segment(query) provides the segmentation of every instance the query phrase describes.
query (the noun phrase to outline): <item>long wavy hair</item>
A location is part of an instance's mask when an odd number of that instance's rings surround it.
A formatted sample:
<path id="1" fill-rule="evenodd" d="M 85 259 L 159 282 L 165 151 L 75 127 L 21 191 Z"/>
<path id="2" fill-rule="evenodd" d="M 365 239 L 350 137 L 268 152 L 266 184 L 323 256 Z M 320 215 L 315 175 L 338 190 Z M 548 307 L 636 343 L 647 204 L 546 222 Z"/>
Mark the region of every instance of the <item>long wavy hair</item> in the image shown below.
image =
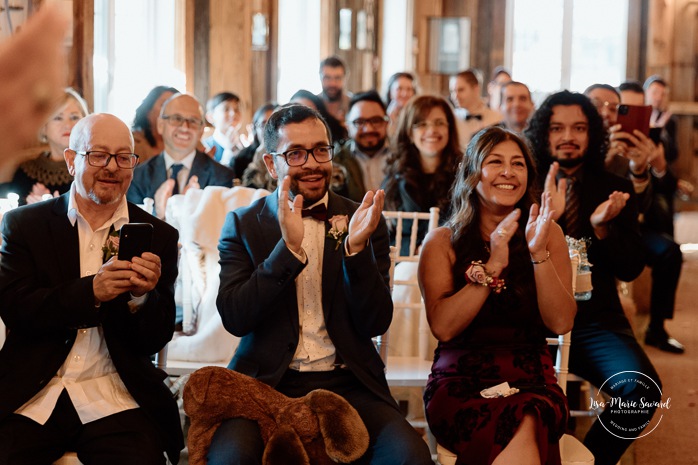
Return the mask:
<path id="1" fill-rule="evenodd" d="M 540 177 L 544 177 L 554 160 L 550 150 L 549 137 L 550 120 L 555 106 L 569 106 L 576 105 L 580 106 L 588 121 L 588 148 L 584 155 L 583 170 L 598 172 L 604 170 L 604 161 L 608 146 L 608 134 L 604 128 L 603 119 L 589 98 L 585 95 L 564 90 L 548 96 L 539 108 L 533 115 L 529 124 L 524 134 L 530 143 L 537 163 Z"/>
<path id="2" fill-rule="evenodd" d="M 513 282 L 507 281 L 507 291 L 502 298 L 510 299 L 514 302 L 527 302 L 531 299 L 527 297 L 535 287 L 532 281 L 533 276 L 525 233 L 525 229 L 530 208 L 539 194 L 536 181 L 536 167 L 527 143 L 517 134 L 509 130 L 492 126 L 479 131 L 470 141 L 458 170 L 452 198 L 452 214 L 446 225 L 452 232 L 452 243 L 456 256 L 456 260 L 453 270 L 457 288 L 465 286 L 464 275 L 465 270 L 472 260 L 487 260 L 489 249 L 480 229 L 481 205 L 476 188 L 481 179 L 483 162 L 496 145 L 510 140 L 520 148 L 525 160 L 528 178 L 525 193 L 515 206 L 521 210 L 517 231 L 509 242 L 509 263 L 505 275 L 517 277 Z"/>
<path id="3" fill-rule="evenodd" d="M 524 139 L 512 131 L 495 126 L 491 126 L 480 131 L 474 135 L 467 147 L 466 152 L 458 168 L 452 194 L 451 208 L 452 214 L 446 224 L 452 231 L 452 237 L 454 243 L 460 240 L 468 230 L 473 229 L 477 230 L 479 235 L 480 201 L 476 189 L 482 176 L 482 168 L 484 160 L 498 144 L 508 141 L 514 142 L 520 149 L 524 157 L 527 169 L 528 180 L 525 194 L 516 205 L 522 212 L 519 231 L 524 230 L 529 209 L 535 201 L 538 190 L 536 181 L 537 175 L 535 163 L 532 157 L 530 149 Z"/>
<path id="4" fill-rule="evenodd" d="M 391 146 L 391 154 L 387 161 L 386 175 L 384 186 L 386 197 L 385 204 L 387 210 L 399 210 L 399 185 L 402 178 L 407 184 L 419 189 L 427 189 L 433 192 L 438 200 L 436 206 L 443 212 L 448 211 L 450 200 L 450 191 L 456 174 L 457 166 L 462 156 L 459 144 L 458 132 L 452 108 L 447 101 L 440 97 L 431 95 L 414 96 L 401 112 L 396 133 Z M 420 159 L 420 154 L 412 138 L 414 125 L 426 120 L 433 108 L 442 108 L 447 120 L 449 135 L 448 143 L 440 155 L 440 160 L 432 182 L 430 186 L 419 186 L 419 177 L 423 174 Z"/>

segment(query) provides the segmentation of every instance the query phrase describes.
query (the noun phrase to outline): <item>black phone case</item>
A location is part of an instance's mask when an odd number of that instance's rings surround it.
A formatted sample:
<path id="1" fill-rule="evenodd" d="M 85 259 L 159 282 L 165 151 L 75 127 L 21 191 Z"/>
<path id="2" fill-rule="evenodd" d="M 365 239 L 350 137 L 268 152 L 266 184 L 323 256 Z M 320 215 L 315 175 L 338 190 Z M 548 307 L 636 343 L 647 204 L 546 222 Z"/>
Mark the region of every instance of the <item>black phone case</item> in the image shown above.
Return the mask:
<path id="1" fill-rule="evenodd" d="M 150 252 L 152 248 L 152 244 L 153 228 L 152 224 L 146 223 L 128 223 L 123 225 L 120 231 L 118 259 L 123 260 L 131 261 L 133 257 L 140 257 L 143 252 Z"/>

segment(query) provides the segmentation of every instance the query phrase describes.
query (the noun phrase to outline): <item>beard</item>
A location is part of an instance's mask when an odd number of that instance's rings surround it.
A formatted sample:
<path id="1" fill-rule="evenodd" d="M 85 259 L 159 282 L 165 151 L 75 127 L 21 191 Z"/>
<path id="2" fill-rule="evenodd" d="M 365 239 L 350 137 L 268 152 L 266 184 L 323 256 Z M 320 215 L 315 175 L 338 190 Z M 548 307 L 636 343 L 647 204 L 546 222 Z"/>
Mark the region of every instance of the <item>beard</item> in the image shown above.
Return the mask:
<path id="1" fill-rule="evenodd" d="M 367 145 L 362 144 L 358 138 L 354 139 L 354 142 L 358 150 L 367 155 L 373 155 L 379 151 L 383 148 L 385 144 L 386 139 L 385 137 L 381 139 L 379 138 L 375 144 Z M 372 133 L 371 136 L 379 137 L 377 133 Z"/>
<path id="2" fill-rule="evenodd" d="M 584 157 L 572 158 L 566 158 L 560 159 L 553 155 L 552 157 L 551 157 L 553 161 L 557 161 L 561 168 L 571 168 L 576 167 L 582 164 L 584 160 Z"/>
<path id="3" fill-rule="evenodd" d="M 342 95 L 342 89 L 337 87 L 328 87 L 323 89 L 323 92 L 329 101 L 337 101 L 341 99 Z"/>
<path id="4" fill-rule="evenodd" d="M 305 171 L 297 174 L 291 177 L 291 181 L 289 193 L 289 199 L 292 200 L 298 195 L 303 195 L 303 206 L 308 207 L 320 200 L 328 191 L 330 183 L 331 172 L 321 169 L 317 169 L 312 171 Z M 323 177 L 323 184 L 321 189 L 313 189 L 313 190 L 302 188 L 299 182 L 299 179 L 307 176 L 313 176 L 315 175 L 319 175 Z"/>

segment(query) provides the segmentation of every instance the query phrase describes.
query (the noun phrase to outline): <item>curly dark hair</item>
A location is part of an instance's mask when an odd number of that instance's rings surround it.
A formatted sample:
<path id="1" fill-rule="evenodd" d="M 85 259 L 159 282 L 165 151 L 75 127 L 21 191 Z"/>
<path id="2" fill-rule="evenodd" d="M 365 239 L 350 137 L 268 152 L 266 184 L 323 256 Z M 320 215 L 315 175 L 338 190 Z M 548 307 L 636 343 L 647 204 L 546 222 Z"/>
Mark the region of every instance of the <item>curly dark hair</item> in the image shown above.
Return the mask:
<path id="1" fill-rule="evenodd" d="M 538 165 L 538 172 L 541 179 L 545 177 L 551 164 L 555 161 L 550 150 L 549 137 L 550 120 L 555 106 L 569 106 L 576 105 L 580 106 L 588 121 L 588 147 L 584 157 L 583 170 L 597 172 L 604 170 L 604 160 L 608 145 L 608 134 L 604 128 L 603 119 L 588 97 L 579 93 L 564 90 L 548 96 L 531 118 L 529 125 L 524 134 L 530 143 L 536 161 Z"/>
<path id="2" fill-rule="evenodd" d="M 447 101 L 440 97 L 429 95 L 416 96 L 408 102 L 400 116 L 396 133 L 391 148 L 391 153 L 387 161 L 386 176 L 384 183 L 386 210 L 400 210 L 399 186 L 401 178 L 418 190 L 426 190 L 431 192 L 432 196 L 438 200 L 436 205 L 442 212 L 447 212 L 450 202 L 450 192 L 462 154 L 459 145 L 459 139 L 453 110 Z M 446 116 L 449 132 L 449 140 L 440 157 L 439 165 L 430 186 L 419 186 L 419 180 L 422 170 L 419 151 L 412 140 L 413 126 L 425 120 L 433 108 L 441 108 Z"/>

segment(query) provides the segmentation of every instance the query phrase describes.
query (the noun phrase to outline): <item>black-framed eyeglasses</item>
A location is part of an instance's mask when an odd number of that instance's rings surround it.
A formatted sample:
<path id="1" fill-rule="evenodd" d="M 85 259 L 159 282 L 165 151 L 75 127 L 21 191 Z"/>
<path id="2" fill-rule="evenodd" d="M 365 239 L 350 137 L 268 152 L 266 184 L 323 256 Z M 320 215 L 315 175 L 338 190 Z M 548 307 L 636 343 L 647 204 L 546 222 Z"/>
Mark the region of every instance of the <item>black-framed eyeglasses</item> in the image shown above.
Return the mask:
<path id="1" fill-rule="evenodd" d="M 334 146 L 321 146 L 310 149 L 294 149 L 281 153 L 270 152 L 271 155 L 284 157 L 286 163 L 290 166 L 303 166 L 307 161 L 309 155 L 312 155 L 316 162 L 321 163 L 326 163 L 332 161 Z"/>
<path id="2" fill-rule="evenodd" d="M 188 127 L 195 129 L 199 129 L 203 126 L 204 122 L 200 119 L 196 118 L 186 118 L 178 114 L 173 114 L 171 115 L 162 115 L 161 118 L 167 121 L 172 125 L 176 127 L 180 127 L 187 123 Z"/>
<path id="3" fill-rule="evenodd" d="M 360 129 L 370 125 L 375 128 L 378 127 L 383 126 L 389 122 L 390 118 L 386 115 L 382 117 L 373 117 L 364 119 L 360 118 L 354 120 L 350 122 L 356 129 Z"/>
<path id="4" fill-rule="evenodd" d="M 118 167 L 125 169 L 133 169 L 138 164 L 139 156 L 134 153 L 119 153 L 113 154 L 101 151 L 74 151 L 79 155 L 85 156 L 89 165 L 97 167 L 104 167 L 108 166 L 112 158 L 114 158 Z"/>

